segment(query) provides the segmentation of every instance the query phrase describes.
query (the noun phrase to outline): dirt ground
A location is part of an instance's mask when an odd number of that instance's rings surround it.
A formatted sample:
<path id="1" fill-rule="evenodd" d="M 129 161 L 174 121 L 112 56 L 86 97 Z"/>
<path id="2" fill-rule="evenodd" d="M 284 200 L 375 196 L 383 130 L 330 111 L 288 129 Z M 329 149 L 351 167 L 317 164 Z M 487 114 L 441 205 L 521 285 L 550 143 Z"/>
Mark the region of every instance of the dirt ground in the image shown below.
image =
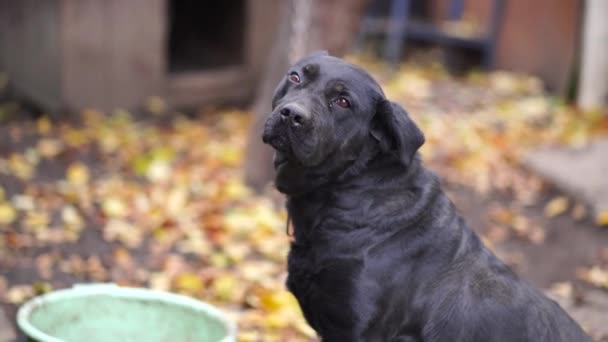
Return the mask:
<path id="1" fill-rule="evenodd" d="M 494 251 L 502 258 L 508 261 L 513 269 L 522 277 L 538 287 L 547 288 L 558 282 L 572 282 L 583 294 L 590 286 L 576 278 L 576 270 L 580 267 L 584 267 L 597 263 L 608 246 L 608 231 L 597 227 L 589 220 L 578 222 L 567 216 L 553 218 L 546 230 L 546 240 L 541 245 L 512 236 L 493 246 Z M 14 284 L 33 283 L 41 279 L 34 264 L 35 257 L 43 253 L 55 252 L 64 255 L 79 254 L 83 256 L 98 255 L 109 255 L 116 244 L 105 241 L 93 222 L 77 243 L 56 245 L 50 249 L 42 248 L 23 249 L 3 256 L 0 274 Z M 445 186 L 455 204 L 472 228 L 482 235 L 487 234 L 490 226 L 488 212 L 491 207 L 498 204 L 504 206 L 509 204 L 511 199 L 506 194 L 494 194 L 482 197 L 470 189 L 460 186 L 447 184 Z M 60 288 L 76 283 L 90 281 L 86 278 L 81 278 L 57 271 L 51 281 L 55 287 Z M 537 205 L 526 209 L 525 214 L 531 219 L 547 220 L 543 214 L 544 201 Z M 10 317 L 15 318 L 17 306 L 4 303 L 2 306 Z M 137 258 L 143 261 L 147 257 L 143 246 L 139 251 L 134 251 Z M 557 194 L 556 189 L 547 190 L 545 201 Z M 0 183 L 5 184 L 6 180 L 0 179 Z"/>
<path id="2" fill-rule="evenodd" d="M 445 181 L 444 187 L 457 207 L 473 229 L 479 233 L 495 252 L 526 280 L 539 287 L 547 289 L 558 283 L 571 284 L 579 306 L 594 304 L 585 302 L 585 293 L 593 288 L 587 282 L 581 281 L 580 270 L 598 264 L 605 264 L 608 259 L 608 229 L 597 226 L 587 215 L 582 218 L 575 218 L 567 210 L 553 217 L 546 217 L 547 204 L 558 196 L 563 196 L 560 191 L 548 185 L 544 186 L 539 200 L 529 205 L 522 205 L 511 193 L 497 191 L 481 194 L 469 187 Z M 43 277 L 54 288 L 63 288 L 75 283 L 94 281 L 88 273 L 63 272 L 55 267 L 50 273 L 50 278 L 40 273 L 41 267 L 35 263 L 38 257 L 45 254 L 59 259 L 77 255 L 84 259 L 99 255 L 102 264 L 110 268 L 115 261 L 115 250 L 122 247 L 121 242 L 107 240 L 103 234 L 103 222 L 97 216 L 85 216 L 84 228 L 77 241 L 31 247 L 25 246 L 14 248 L 7 246 L 14 233 L 22 233 L 23 227 L 17 224 L 10 229 L 0 229 L 0 235 L 6 242 L 0 246 L 0 276 L 7 284 L 0 283 L 0 293 L 14 285 L 39 283 Z M 41 188 L 65 177 L 65 171 L 72 162 L 80 160 L 90 171 L 93 179 L 98 171 L 108 167 L 107 162 L 94 148 L 83 150 L 71 147 L 55 158 L 41 160 L 38 174 L 32 179 L 25 181 L 0 172 L 0 185 L 5 191 L 4 197 L 9 198 L 24 191 L 28 182 L 39 184 Z M 23 153 L 24 147 L 36 145 L 37 135 L 26 129 L 15 129 L 15 127 L 34 125 L 35 120 L 27 111 L 23 116 L 0 126 L 0 156 L 5 158 L 15 153 Z M 496 222 L 496 208 L 508 208 L 514 210 L 537 229 L 530 239 L 530 233 L 519 234 L 517 230 L 506 229 Z M 151 237 L 147 236 L 141 245 L 128 249 L 131 256 L 140 267 L 156 268 L 157 260 L 150 256 L 150 243 Z M 17 305 L 2 302 L 1 306 L 14 322 Z M 144 124 L 149 127 L 161 127 L 167 123 L 162 120 L 150 120 Z M 190 255 L 184 254 L 186 260 L 193 260 Z M 597 339 L 602 339 L 598 332 Z"/>

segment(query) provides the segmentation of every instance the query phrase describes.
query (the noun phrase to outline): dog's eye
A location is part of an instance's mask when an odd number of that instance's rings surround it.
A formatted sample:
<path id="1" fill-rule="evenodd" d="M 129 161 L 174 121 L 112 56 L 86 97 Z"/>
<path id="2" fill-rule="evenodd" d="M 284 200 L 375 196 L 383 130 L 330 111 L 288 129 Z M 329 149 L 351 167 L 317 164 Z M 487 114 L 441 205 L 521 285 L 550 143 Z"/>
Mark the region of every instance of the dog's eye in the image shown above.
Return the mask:
<path id="1" fill-rule="evenodd" d="M 350 107 L 350 103 L 346 98 L 342 97 L 341 97 L 337 99 L 336 102 L 340 107 L 344 108 L 348 108 Z"/>
<path id="2" fill-rule="evenodd" d="M 291 81 L 297 84 L 298 83 L 300 83 L 300 77 L 296 72 L 292 72 L 291 74 L 290 72 L 289 78 Z"/>

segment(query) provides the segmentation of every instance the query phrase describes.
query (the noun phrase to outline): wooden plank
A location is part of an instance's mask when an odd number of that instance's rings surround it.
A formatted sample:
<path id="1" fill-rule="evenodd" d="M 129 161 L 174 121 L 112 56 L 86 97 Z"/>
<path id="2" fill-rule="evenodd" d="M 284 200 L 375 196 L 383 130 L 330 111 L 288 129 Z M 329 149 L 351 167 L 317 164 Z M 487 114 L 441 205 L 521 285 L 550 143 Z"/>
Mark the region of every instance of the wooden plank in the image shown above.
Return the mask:
<path id="1" fill-rule="evenodd" d="M 59 1 L 46 1 L 24 0 L 26 21 L 24 42 L 25 46 L 21 58 L 24 58 L 27 69 L 24 75 L 25 88 L 33 99 L 37 100 L 47 108 L 55 111 L 61 108 L 61 90 L 59 86 L 61 77 L 60 70 L 61 65 L 60 58 L 61 54 L 59 40 Z"/>
<path id="2" fill-rule="evenodd" d="M 163 95 L 167 61 L 166 44 L 166 23 L 167 19 L 166 6 L 166 0 L 113 0 L 107 2 L 110 12 L 107 30 L 109 36 L 108 49 L 110 63 L 109 68 L 108 81 L 111 85 L 108 96 L 108 105 L 115 107 L 132 107 L 140 105 L 147 97 L 154 95 Z"/>
<path id="3" fill-rule="evenodd" d="M 211 71 L 183 73 L 170 75 L 167 82 L 167 99 L 170 106 L 179 107 L 195 107 L 204 104 L 215 104 L 231 102 L 243 102 L 251 97 L 252 88 L 251 75 L 245 66 L 235 66 Z"/>
<path id="4" fill-rule="evenodd" d="M 20 1 L 0 1 L 0 53 L 3 67 L 8 72 L 11 83 L 24 96 L 48 109 L 55 110 L 60 108 L 61 90 L 59 86 L 61 76 L 60 71 L 59 20 L 59 2 L 55 0 L 44 1 L 28 0 Z"/>
<path id="5" fill-rule="evenodd" d="M 85 107 L 90 107 L 107 110 L 110 97 L 110 89 L 109 76 L 111 69 L 111 62 L 108 51 L 109 46 L 107 32 L 109 19 L 108 2 L 95 0 L 62 0 L 61 12 L 62 50 L 63 55 L 62 64 L 62 87 L 64 94 L 64 102 L 67 109 L 76 110 Z"/>

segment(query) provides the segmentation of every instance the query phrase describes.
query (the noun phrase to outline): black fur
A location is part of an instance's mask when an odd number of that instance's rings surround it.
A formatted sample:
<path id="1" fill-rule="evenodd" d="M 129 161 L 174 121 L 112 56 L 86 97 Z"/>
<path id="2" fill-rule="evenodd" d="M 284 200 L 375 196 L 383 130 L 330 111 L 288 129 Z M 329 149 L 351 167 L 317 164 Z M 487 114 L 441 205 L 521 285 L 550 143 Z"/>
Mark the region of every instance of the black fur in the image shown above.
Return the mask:
<path id="1" fill-rule="evenodd" d="M 307 320 L 323 339 L 329 342 L 360 341 L 447 341 L 500 341 L 569 342 L 590 340 L 576 323 L 554 302 L 520 279 L 487 249 L 459 215 L 440 187 L 438 176 L 423 167 L 416 151 L 424 142 L 424 136 L 402 108 L 386 99 L 378 84 L 363 70 L 339 59 L 321 53 L 304 59 L 291 68 L 276 90 L 271 113 L 266 124 L 263 139 L 275 148 L 276 185 L 288 198 L 287 208 L 295 229 L 295 238 L 289 256 L 287 286 L 297 298 Z M 339 106 L 341 96 L 350 103 L 349 109 Z"/>

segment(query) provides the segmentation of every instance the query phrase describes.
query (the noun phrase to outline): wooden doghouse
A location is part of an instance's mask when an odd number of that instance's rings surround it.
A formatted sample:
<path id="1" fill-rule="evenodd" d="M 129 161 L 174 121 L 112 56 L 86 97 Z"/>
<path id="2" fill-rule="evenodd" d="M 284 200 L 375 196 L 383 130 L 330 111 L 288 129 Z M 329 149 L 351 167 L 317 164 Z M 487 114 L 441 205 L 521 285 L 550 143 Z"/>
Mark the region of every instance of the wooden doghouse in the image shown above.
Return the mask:
<path id="1" fill-rule="evenodd" d="M 152 95 L 164 97 L 173 106 L 193 106 L 208 103 L 243 101 L 250 97 L 255 87 L 255 82 L 272 43 L 280 0 L 240 0 L 218 1 L 176 0 L 22 0 L 16 1 L 0 0 L 0 69 L 7 71 L 12 85 L 21 93 L 50 111 L 73 110 L 89 107 L 105 110 L 136 107 Z"/>

